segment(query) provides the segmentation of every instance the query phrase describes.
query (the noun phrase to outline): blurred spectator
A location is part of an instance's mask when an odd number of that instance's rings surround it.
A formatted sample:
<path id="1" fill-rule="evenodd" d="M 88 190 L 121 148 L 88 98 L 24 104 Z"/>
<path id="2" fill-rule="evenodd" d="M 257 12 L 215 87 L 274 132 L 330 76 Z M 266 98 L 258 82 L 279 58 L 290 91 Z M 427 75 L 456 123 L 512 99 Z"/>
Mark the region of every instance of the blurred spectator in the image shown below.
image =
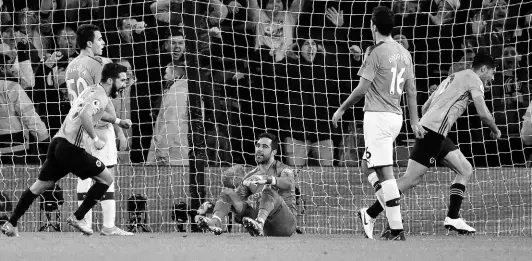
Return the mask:
<path id="1" fill-rule="evenodd" d="M 10 80 L 6 80 L 6 73 L 12 65 L 10 61 L 10 57 L 6 55 L 0 55 L 0 78 L 4 79 L 0 81 L 0 164 L 27 164 L 30 159 L 28 158 L 29 142 L 30 138 L 25 131 L 29 132 L 37 142 L 43 142 L 49 139 L 49 135 L 46 127 L 36 112 L 32 102 L 18 83 Z M 41 155 L 46 153 L 46 149 L 39 149 Z"/>
<path id="2" fill-rule="evenodd" d="M 167 82 L 163 92 L 161 106 L 155 124 L 154 133 L 147 159 L 147 163 L 153 163 L 167 165 L 189 165 L 188 154 L 189 149 L 188 142 L 188 83 L 184 66 L 180 65 L 175 66 L 171 63 L 166 66 L 166 72 L 164 78 Z"/>
<path id="3" fill-rule="evenodd" d="M 11 67 L 12 71 L 10 73 L 17 78 L 17 82 L 25 89 L 33 87 L 35 84 L 34 73 L 30 59 L 32 56 L 36 66 L 38 63 L 38 55 L 35 49 L 29 41 L 27 37 L 19 31 L 14 31 L 10 28 L 2 33 L 2 43 L 1 52 L 8 55 L 11 59 L 13 66 Z"/>
<path id="4" fill-rule="evenodd" d="M 150 4 L 150 11 L 154 14 L 157 21 L 163 24 L 172 25 L 177 25 L 182 22 L 180 13 L 182 12 L 182 4 L 183 0 L 157 0 Z"/>
<path id="5" fill-rule="evenodd" d="M 461 59 L 457 62 L 453 63 L 449 71 L 448 75 L 450 75 L 459 71 L 460 71 L 471 68 L 473 59 L 475 55 L 475 53 L 477 53 L 482 50 L 480 49 L 476 38 L 474 37 L 466 37 L 463 44 L 461 46 L 461 50 L 463 51 Z"/>
<path id="6" fill-rule="evenodd" d="M 303 6 L 305 0 L 294 0 L 289 8 L 285 7 L 285 2 L 278 0 L 263 1 L 262 3 L 265 7 L 260 7 L 257 0 L 248 0 L 250 16 L 255 27 L 255 35 L 256 33 L 255 46 L 255 50 L 266 49 L 273 58 L 273 62 L 277 62 L 283 60 L 288 49 L 294 42 L 294 28 L 297 23 L 299 15 Z"/>
<path id="7" fill-rule="evenodd" d="M 46 55 L 44 63 L 40 63 L 35 73 L 36 83 L 32 92 L 32 99 L 35 104 L 38 113 L 40 114 L 50 130 L 51 135 L 55 135 L 61 126 L 65 115 L 69 112 L 70 106 L 67 88 L 65 84 L 65 71 L 69 62 L 79 55 L 76 49 L 76 33 L 74 29 L 69 26 L 65 26 L 57 31 L 57 49 L 50 55 Z"/>
<path id="8" fill-rule="evenodd" d="M 123 119 L 131 119 L 131 90 L 132 86 L 136 83 L 136 78 L 131 65 L 127 59 L 120 59 L 116 62 L 127 68 L 127 79 L 126 88 L 122 89 L 117 98 L 113 99 L 112 101 L 115 108 L 117 117 Z M 129 152 L 118 151 L 120 162 L 129 162 Z M 130 129 L 124 130 L 124 132 L 128 141 L 128 148 L 131 148 L 132 136 L 132 132 L 131 127 Z"/>
<path id="9" fill-rule="evenodd" d="M 429 14 L 429 17 L 432 23 L 436 25 L 440 25 L 444 24 L 451 23 L 453 22 L 455 18 L 456 12 L 460 7 L 460 0 L 433 0 L 437 7 L 437 11 L 436 15 Z"/>
<path id="10" fill-rule="evenodd" d="M 299 41 L 299 46 L 294 45 L 296 55 L 289 57 L 288 77 L 289 81 L 287 101 L 283 103 L 281 111 L 284 119 L 278 119 L 286 123 L 281 124 L 286 132 L 284 141 L 285 145 L 285 153 L 288 165 L 305 166 L 310 153 L 320 166 L 332 166 L 334 157 L 334 146 L 333 137 L 339 138 L 338 132 L 332 125 L 330 119 L 335 110 L 339 106 L 338 99 L 339 89 L 330 89 L 336 85 L 328 84 L 324 74 L 323 65 L 320 66 L 319 61 L 324 61 L 324 48 L 313 40 L 309 39 Z"/>
<path id="11" fill-rule="evenodd" d="M 50 49 L 51 49 L 52 41 L 51 37 L 46 37 L 41 34 L 41 30 L 39 26 L 39 21 L 38 14 L 34 11 L 33 11 L 26 8 L 17 13 L 16 17 L 15 34 L 20 37 L 24 37 L 30 42 L 32 46 L 37 52 L 39 58 L 30 57 L 32 63 L 37 64 Z M 51 24 L 50 27 L 48 32 L 51 33 Z M 35 69 L 37 67 L 34 65 Z"/>

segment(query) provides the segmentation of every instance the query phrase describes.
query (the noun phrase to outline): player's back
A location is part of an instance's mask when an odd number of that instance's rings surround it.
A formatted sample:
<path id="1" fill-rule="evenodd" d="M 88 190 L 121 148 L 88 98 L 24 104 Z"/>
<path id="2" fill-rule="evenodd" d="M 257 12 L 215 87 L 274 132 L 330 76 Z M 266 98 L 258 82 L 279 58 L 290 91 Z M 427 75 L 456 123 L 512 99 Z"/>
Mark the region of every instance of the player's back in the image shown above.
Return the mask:
<path id="1" fill-rule="evenodd" d="M 101 73 L 103 69 L 103 65 L 102 61 L 100 57 L 92 57 L 85 55 L 78 55 L 75 59 L 71 61 L 67 67 L 65 74 L 65 79 L 69 95 L 70 101 L 72 105 L 74 101 L 85 88 L 98 84 L 101 80 Z"/>
<path id="2" fill-rule="evenodd" d="M 56 137 L 61 137 L 67 139 L 72 144 L 79 147 L 83 147 L 83 133 L 84 131 L 82 126 L 81 119 L 79 116 L 82 110 L 87 106 L 91 106 L 92 110 L 93 124 L 96 124 L 101 118 L 109 100 L 104 89 L 100 86 L 90 86 L 80 93 L 80 94 L 74 101 L 72 106 L 59 131 L 56 135 Z"/>
<path id="3" fill-rule="evenodd" d="M 408 51 L 400 44 L 394 41 L 383 41 L 372 47 L 368 48 L 368 54 L 360 70 L 358 75 L 373 83 L 372 84 L 365 96 L 365 104 L 364 111 L 375 112 L 389 112 L 398 114 L 402 114 L 402 110 L 400 104 L 404 85 L 406 80 L 414 78 L 413 71 L 412 57 Z"/>
<path id="4" fill-rule="evenodd" d="M 424 126 L 446 137 L 450 129 L 472 101 L 472 98 L 476 96 L 483 95 L 483 83 L 476 73 L 470 69 L 460 71 L 451 75 L 442 82 L 434 93 L 430 96 L 430 103 L 429 107 L 419 122 Z"/>

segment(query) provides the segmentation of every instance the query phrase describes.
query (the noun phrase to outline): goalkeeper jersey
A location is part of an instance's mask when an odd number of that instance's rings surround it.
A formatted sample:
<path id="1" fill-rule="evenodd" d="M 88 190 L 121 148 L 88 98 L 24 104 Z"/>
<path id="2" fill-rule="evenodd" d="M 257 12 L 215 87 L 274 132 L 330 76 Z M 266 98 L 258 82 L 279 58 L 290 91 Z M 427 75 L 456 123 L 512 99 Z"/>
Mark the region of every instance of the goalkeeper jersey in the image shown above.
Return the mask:
<path id="1" fill-rule="evenodd" d="M 365 102 L 364 111 L 369 112 L 389 112 L 402 115 L 402 110 L 400 105 L 405 81 L 414 78 L 413 64 L 411 55 L 403 46 L 395 41 L 381 41 L 376 45 L 368 48 L 367 55 L 357 75 L 373 83 L 365 95 Z"/>
<path id="2" fill-rule="evenodd" d="M 83 139 L 84 135 L 84 131 L 82 125 L 80 116 L 81 111 L 89 105 L 93 124 L 100 120 L 107 105 L 109 99 L 103 87 L 99 86 L 93 86 L 85 89 L 74 101 L 72 106 L 59 131 L 55 137 L 60 137 L 66 139 L 72 144 L 79 147 L 84 147 Z"/>
<path id="3" fill-rule="evenodd" d="M 421 125 L 446 137 L 450 129 L 456 121 L 463 113 L 474 97 L 484 96 L 484 87 L 482 81 L 474 71 L 467 69 L 451 75 L 443 81 L 429 99 L 430 104 L 427 110 L 420 120 Z"/>

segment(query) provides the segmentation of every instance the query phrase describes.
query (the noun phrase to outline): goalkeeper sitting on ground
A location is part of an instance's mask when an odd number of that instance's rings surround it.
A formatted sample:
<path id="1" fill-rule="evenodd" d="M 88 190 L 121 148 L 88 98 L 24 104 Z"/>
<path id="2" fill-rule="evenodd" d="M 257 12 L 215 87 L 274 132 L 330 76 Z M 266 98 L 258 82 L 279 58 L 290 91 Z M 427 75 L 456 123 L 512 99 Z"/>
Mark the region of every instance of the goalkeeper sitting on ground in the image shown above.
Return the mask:
<path id="1" fill-rule="evenodd" d="M 212 218 L 198 216 L 198 225 L 209 230 L 219 236 L 222 232 L 222 221 L 231 210 L 235 215 L 237 221 L 241 221 L 245 229 L 253 236 L 290 236 L 296 231 L 296 205 L 294 172 L 291 168 L 275 159 L 278 147 L 277 136 L 267 133 L 262 133 L 255 144 L 255 158 L 258 166 L 245 176 L 242 182 L 236 190 L 228 189 L 223 190 L 215 206 Z"/>

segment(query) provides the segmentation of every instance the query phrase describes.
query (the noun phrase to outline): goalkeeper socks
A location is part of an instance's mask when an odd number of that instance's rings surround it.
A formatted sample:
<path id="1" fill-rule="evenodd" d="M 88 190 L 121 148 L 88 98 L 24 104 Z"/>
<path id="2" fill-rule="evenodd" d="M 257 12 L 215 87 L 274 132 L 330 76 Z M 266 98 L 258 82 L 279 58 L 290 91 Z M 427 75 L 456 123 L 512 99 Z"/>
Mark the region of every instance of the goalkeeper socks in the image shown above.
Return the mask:
<path id="1" fill-rule="evenodd" d="M 381 183 L 384 196 L 386 204 L 386 214 L 390 228 L 394 231 L 399 231 L 403 229 L 402 219 L 400 209 L 400 194 L 398 189 L 396 179 L 391 179 L 385 181 Z"/>
<path id="2" fill-rule="evenodd" d="M 38 196 L 38 195 L 33 194 L 29 188 L 23 192 L 14 210 L 10 219 L 9 218 L 9 223 L 11 223 L 15 228 L 17 225 L 17 223 L 20 218 L 26 212 L 33 202 Z"/>
<path id="3" fill-rule="evenodd" d="M 97 202 L 99 200 L 104 196 L 105 192 L 109 189 L 109 185 L 104 184 L 99 182 L 96 182 L 89 190 L 87 193 L 85 198 L 82 203 L 74 214 L 76 218 L 76 219 L 80 220 L 83 219 L 86 213 L 93 208 L 93 207 Z"/>
<path id="4" fill-rule="evenodd" d="M 114 196 L 115 187 L 115 183 L 113 182 L 105 194 L 100 203 L 102 208 L 103 222 L 103 226 L 107 228 L 111 228 L 115 227 L 116 209 L 116 202 Z"/>
<path id="5" fill-rule="evenodd" d="M 264 223 L 270 214 L 274 209 L 275 205 L 275 199 L 274 195 L 271 194 L 273 193 L 267 193 L 272 190 L 264 190 L 261 198 L 260 201 L 259 209 L 257 217 L 257 221 Z"/>
<path id="6" fill-rule="evenodd" d="M 77 191 L 78 203 L 78 207 L 82 205 L 84 198 L 85 200 L 86 195 L 92 184 L 92 179 L 88 178 L 89 179 L 82 180 L 78 178 L 77 187 L 76 186 Z M 86 222 L 89 227 L 92 227 L 92 209 L 91 209 L 85 214 L 85 218 L 84 216 Z"/>
<path id="7" fill-rule="evenodd" d="M 459 218 L 459 213 L 463 199 L 463 197 L 465 190 L 465 185 L 459 183 L 455 183 L 451 185 L 450 192 L 450 202 L 447 216 L 452 219 L 456 219 Z"/>

